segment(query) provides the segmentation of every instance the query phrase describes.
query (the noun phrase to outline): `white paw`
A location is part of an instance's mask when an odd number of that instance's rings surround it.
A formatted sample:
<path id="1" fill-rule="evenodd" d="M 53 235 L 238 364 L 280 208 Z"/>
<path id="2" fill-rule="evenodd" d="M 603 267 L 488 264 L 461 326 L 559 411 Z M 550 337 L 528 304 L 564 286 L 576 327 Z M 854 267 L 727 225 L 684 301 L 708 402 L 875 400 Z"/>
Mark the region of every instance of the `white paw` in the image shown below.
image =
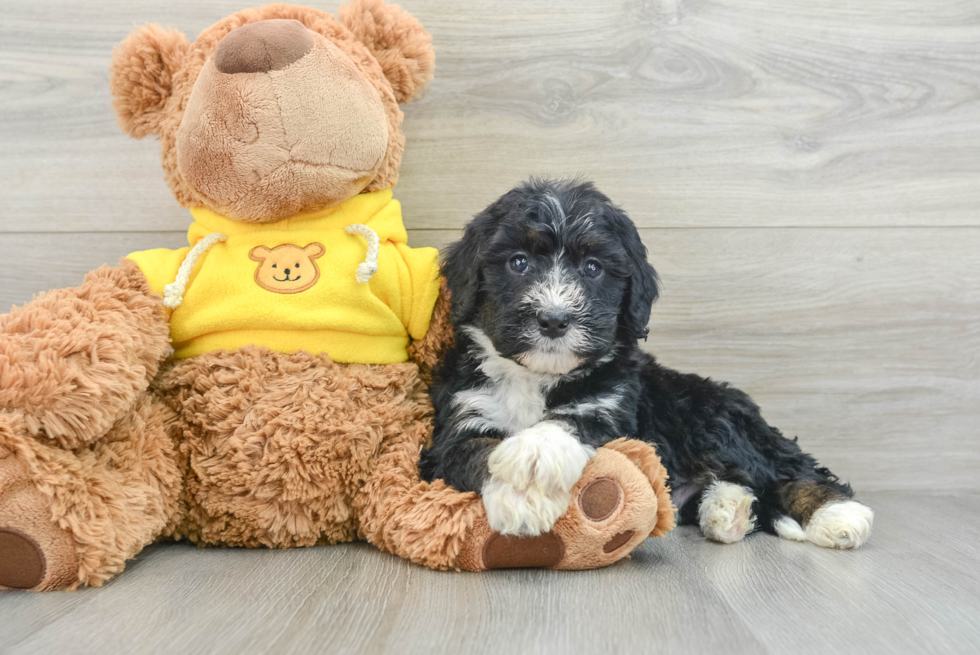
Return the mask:
<path id="1" fill-rule="evenodd" d="M 783 515 L 773 523 L 773 528 L 778 536 L 785 539 L 801 542 L 805 542 L 807 539 L 805 532 L 798 522 L 789 516 Z"/>
<path id="2" fill-rule="evenodd" d="M 544 421 L 503 440 L 491 454 L 488 463 L 491 477 L 482 490 L 483 501 L 490 527 L 501 534 L 533 536 L 549 531 L 567 509 L 570 501 L 570 490 L 580 478 L 583 470 L 596 451 L 582 444 L 560 422 Z"/>
<path id="3" fill-rule="evenodd" d="M 805 528 L 806 540 L 822 547 L 845 549 L 858 548 L 866 542 L 871 532 L 874 515 L 872 509 L 856 501 L 849 501 L 828 503 L 818 509 L 811 517 Z"/>
<path id="4" fill-rule="evenodd" d="M 755 520 L 750 509 L 755 497 L 749 489 L 735 484 L 724 482 L 715 482 L 704 492 L 699 510 L 699 521 L 702 532 L 706 538 L 723 543 L 732 543 L 740 540 L 749 532 L 755 528 Z"/>
<path id="5" fill-rule="evenodd" d="M 492 477 L 483 490 L 483 501 L 490 527 L 501 534 L 510 535 L 533 536 L 548 532 L 568 508 L 570 497 L 568 493 L 559 491 L 547 493 L 537 488 L 521 490 L 513 485 Z"/>

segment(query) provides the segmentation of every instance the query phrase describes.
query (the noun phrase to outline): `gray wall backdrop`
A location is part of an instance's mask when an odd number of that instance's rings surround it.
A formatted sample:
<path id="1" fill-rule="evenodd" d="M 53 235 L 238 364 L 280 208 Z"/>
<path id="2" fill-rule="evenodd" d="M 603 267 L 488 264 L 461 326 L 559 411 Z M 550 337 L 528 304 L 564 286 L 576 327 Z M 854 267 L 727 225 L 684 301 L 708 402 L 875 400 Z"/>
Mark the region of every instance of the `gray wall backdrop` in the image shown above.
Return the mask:
<path id="1" fill-rule="evenodd" d="M 579 174 L 593 179 L 633 215 L 666 286 L 653 315 L 648 348 L 668 365 L 726 380 L 751 392 L 771 421 L 860 489 L 980 489 L 980 95 L 980 4 L 971 0 L 615 0 L 403 0 L 433 35 L 437 50 L 436 78 L 426 98 L 406 107 L 407 151 L 396 196 L 402 200 L 414 245 L 446 245 L 475 212 L 529 174 Z M 0 26 L 0 307 L 24 303 L 40 290 L 77 284 L 85 272 L 139 248 L 182 246 L 190 215 L 176 204 L 163 181 L 156 141 L 134 142 L 118 130 L 110 105 L 107 68 L 112 48 L 136 23 L 155 22 L 179 28 L 190 37 L 243 5 L 241 0 L 102 0 L 4 0 Z"/>

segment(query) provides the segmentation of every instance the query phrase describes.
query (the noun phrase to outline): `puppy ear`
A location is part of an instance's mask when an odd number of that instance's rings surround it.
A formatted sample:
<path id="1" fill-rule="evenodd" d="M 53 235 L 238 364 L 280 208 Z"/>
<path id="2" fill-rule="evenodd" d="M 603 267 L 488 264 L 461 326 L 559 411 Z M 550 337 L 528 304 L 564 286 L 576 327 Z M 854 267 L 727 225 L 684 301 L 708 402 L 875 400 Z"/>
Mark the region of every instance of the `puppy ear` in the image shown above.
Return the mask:
<path id="1" fill-rule="evenodd" d="M 338 10 L 338 18 L 357 38 L 367 46 L 379 63 L 393 90 L 398 103 L 405 103 L 420 96 L 427 84 L 432 80 L 435 60 L 431 37 L 416 18 L 396 5 L 390 5 L 380 0 L 353 0 Z"/>
<path id="2" fill-rule="evenodd" d="M 175 30 L 167 30 L 156 24 L 148 24 L 132 33 L 114 48 L 110 71 L 110 88 L 114 99 L 113 103 L 121 128 L 135 138 L 159 133 L 164 107 L 172 91 L 172 79 L 191 45 L 183 34 Z"/>
<path id="3" fill-rule="evenodd" d="M 485 247 L 492 239 L 501 220 L 514 208 L 520 205 L 521 193 L 517 190 L 512 190 L 497 200 L 474 218 L 466 227 L 462 239 L 449 246 L 442 264 L 442 272 L 451 294 L 451 317 L 454 324 L 458 326 L 463 324 L 471 318 L 477 306 L 481 277 L 482 259 Z"/>
<path id="4" fill-rule="evenodd" d="M 479 290 L 481 249 L 483 242 L 483 228 L 477 223 L 487 220 L 484 213 L 476 217 L 465 229 L 463 238 L 449 246 L 441 266 L 443 276 L 449 289 L 451 299 L 450 314 L 453 323 L 457 326 L 462 325 L 472 314 L 475 309 Z"/>
<path id="5" fill-rule="evenodd" d="M 620 208 L 610 206 L 608 217 L 609 221 L 629 256 L 631 267 L 628 289 L 624 302 L 622 313 L 622 321 L 637 339 L 646 339 L 652 306 L 659 296 L 658 275 L 647 259 L 647 250 L 640 237 L 632 220 Z"/>

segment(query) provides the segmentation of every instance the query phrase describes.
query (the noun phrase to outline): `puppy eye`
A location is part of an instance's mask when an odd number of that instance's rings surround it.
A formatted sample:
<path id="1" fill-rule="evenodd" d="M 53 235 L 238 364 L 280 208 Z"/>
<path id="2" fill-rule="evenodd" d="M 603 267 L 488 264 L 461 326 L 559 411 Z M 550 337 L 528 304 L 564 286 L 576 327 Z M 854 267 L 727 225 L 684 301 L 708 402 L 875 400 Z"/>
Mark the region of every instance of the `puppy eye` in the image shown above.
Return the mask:
<path id="1" fill-rule="evenodd" d="M 274 268 L 277 268 L 277 266 L 278 265 L 274 264 L 273 263 L 272 268 L 276 269 Z"/>
<path id="2" fill-rule="evenodd" d="M 299 262 L 298 264 L 297 262 L 294 267 L 297 268 L 301 267 L 300 266 Z"/>
<path id="3" fill-rule="evenodd" d="M 520 273 L 525 273 L 528 269 L 528 260 L 526 255 L 515 255 L 510 261 L 510 266 L 515 272 Z"/>
<path id="4" fill-rule="evenodd" d="M 590 277 L 597 277 L 602 271 L 602 267 L 601 263 L 594 259 L 590 259 L 585 262 L 585 273 Z"/>

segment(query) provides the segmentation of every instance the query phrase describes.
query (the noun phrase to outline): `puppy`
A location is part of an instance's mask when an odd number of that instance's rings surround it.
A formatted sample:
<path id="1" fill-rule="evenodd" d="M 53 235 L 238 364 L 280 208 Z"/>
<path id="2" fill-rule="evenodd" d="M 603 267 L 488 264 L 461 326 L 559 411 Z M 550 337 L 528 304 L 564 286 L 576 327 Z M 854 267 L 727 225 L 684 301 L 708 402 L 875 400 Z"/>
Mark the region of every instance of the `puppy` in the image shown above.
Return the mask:
<path id="1" fill-rule="evenodd" d="M 456 327 L 456 343 L 436 372 L 432 394 L 435 422 L 432 446 L 422 454 L 421 467 L 424 479 L 441 478 L 459 490 L 481 492 L 491 527 L 504 534 L 534 535 L 549 531 L 569 505 L 570 491 L 598 447 L 622 435 L 654 444 L 667 469 L 682 522 L 698 522 L 706 538 L 731 544 L 757 529 L 831 548 L 858 548 L 868 539 L 873 519 L 871 508 L 852 500 L 853 490 L 769 424 L 748 395 L 725 384 L 664 368 L 637 346 L 646 336 L 651 307 L 658 294 L 658 281 L 636 229 L 628 216 L 589 183 L 532 180 L 503 196 L 470 222 L 462 239 L 450 247 L 442 268 L 452 295 L 451 315 Z"/>

